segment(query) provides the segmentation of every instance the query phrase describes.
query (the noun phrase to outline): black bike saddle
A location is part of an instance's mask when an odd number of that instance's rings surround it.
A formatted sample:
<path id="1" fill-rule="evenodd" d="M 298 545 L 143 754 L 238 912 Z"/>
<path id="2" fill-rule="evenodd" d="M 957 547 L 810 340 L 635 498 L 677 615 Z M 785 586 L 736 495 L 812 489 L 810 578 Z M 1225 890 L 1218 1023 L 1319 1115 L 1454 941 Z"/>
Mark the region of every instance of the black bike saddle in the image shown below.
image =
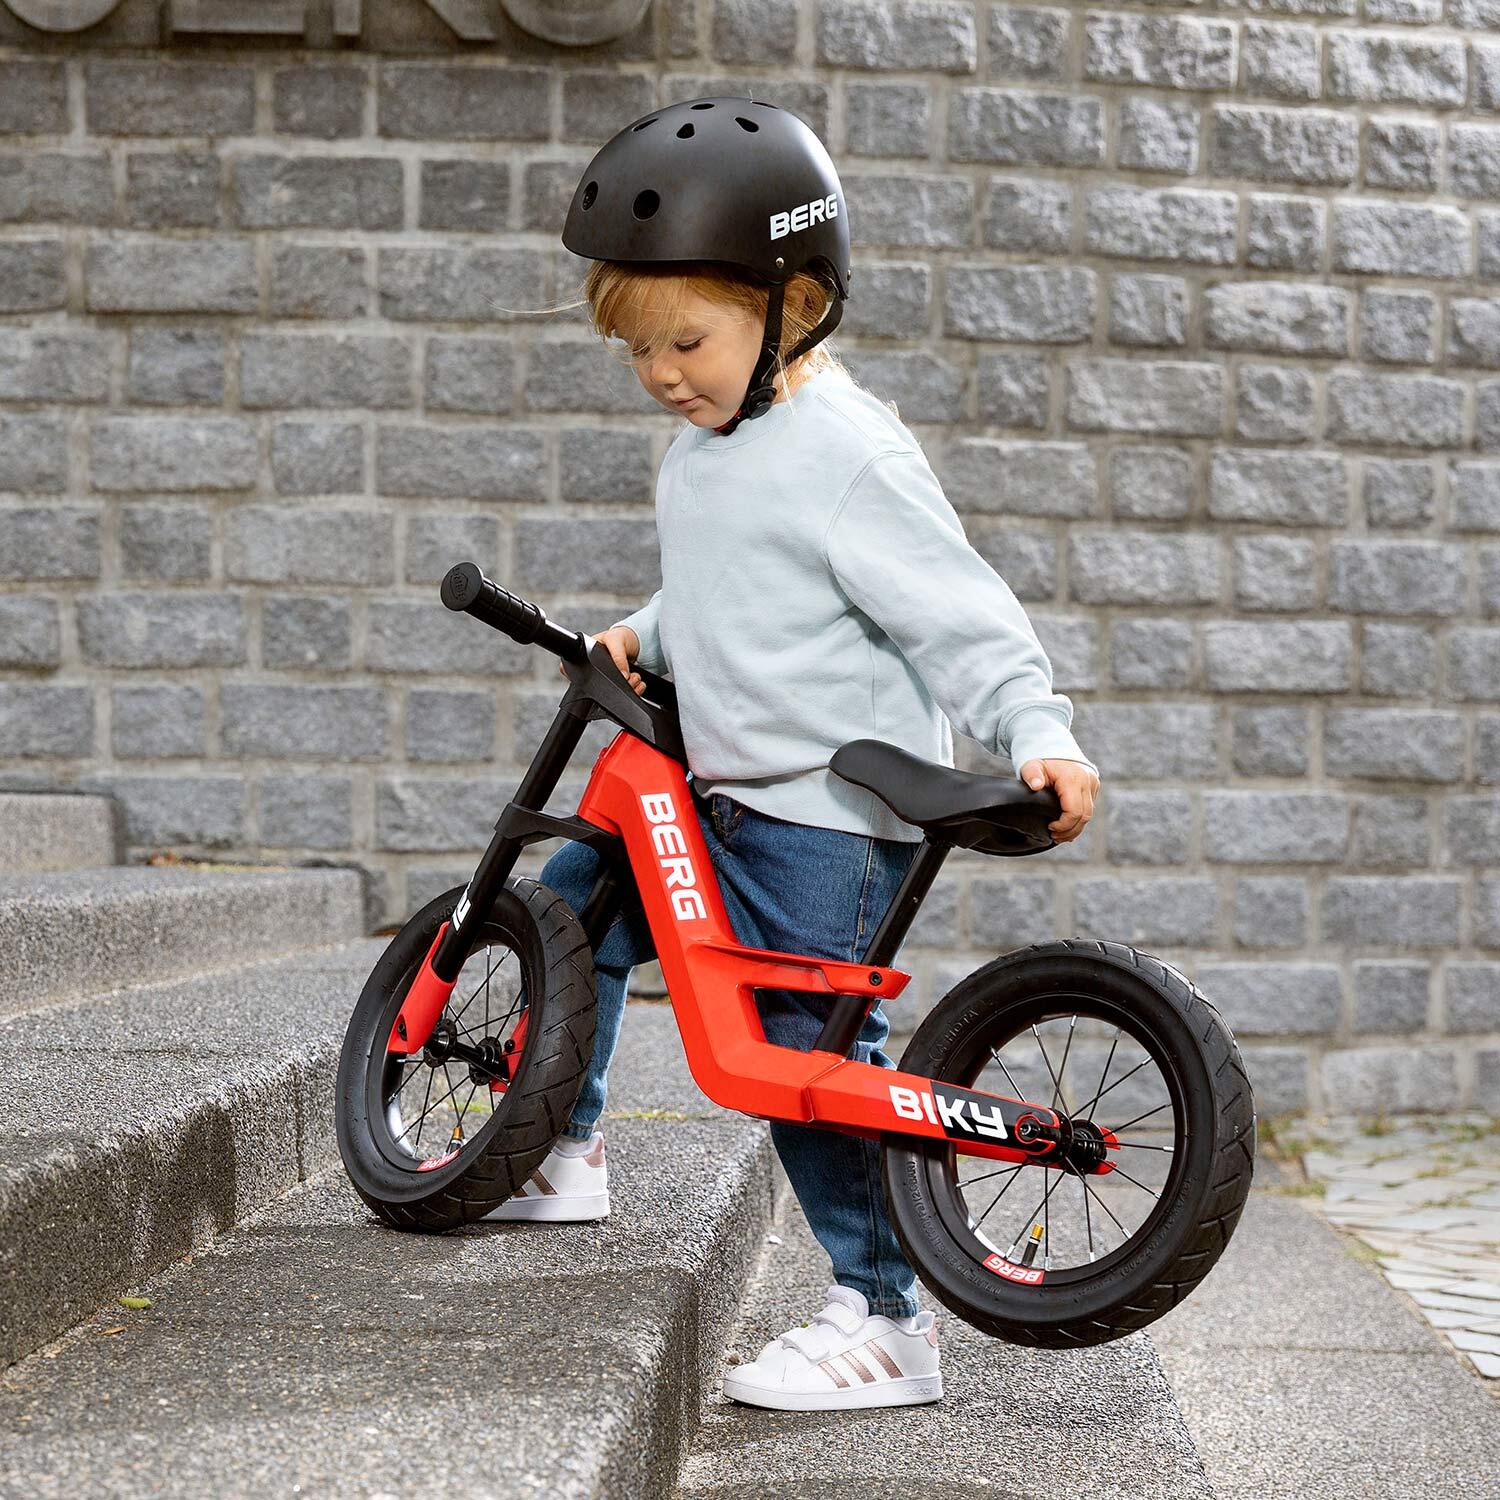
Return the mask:
<path id="1" fill-rule="evenodd" d="M 1051 788 L 1034 791 L 1016 779 L 967 772 L 924 759 L 890 743 L 866 737 L 843 745 L 830 759 L 830 768 L 843 779 L 874 792 L 903 820 L 924 830 L 933 840 L 989 854 L 1022 855 L 1041 852 L 1056 844 L 1047 826 L 1061 814 L 1060 800 Z"/>

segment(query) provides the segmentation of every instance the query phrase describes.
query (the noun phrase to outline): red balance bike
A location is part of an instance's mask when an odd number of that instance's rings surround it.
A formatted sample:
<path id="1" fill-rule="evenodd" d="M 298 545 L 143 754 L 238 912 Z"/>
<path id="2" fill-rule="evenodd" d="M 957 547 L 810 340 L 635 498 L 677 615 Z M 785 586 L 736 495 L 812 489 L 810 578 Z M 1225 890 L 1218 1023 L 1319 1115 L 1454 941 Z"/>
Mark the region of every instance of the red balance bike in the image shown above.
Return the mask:
<path id="1" fill-rule="evenodd" d="M 628 900 L 643 906 L 694 1081 L 722 1107 L 880 1140 L 887 1208 L 904 1252 L 932 1296 L 979 1330 L 1016 1343 L 1062 1348 L 1111 1340 L 1150 1323 L 1187 1295 L 1222 1254 L 1251 1187 L 1255 1120 L 1252 1093 L 1234 1037 L 1216 1009 L 1176 967 L 1119 943 L 1067 939 L 1005 952 L 961 981 L 925 1016 L 894 1071 L 848 1056 L 872 1001 L 899 996 L 910 977 L 889 965 L 951 848 L 1015 857 L 1049 849 L 1059 801 L 1012 778 L 964 773 L 871 738 L 846 743 L 830 760 L 836 774 L 873 792 L 926 837 L 859 964 L 746 947 L 732 932 L 689 791 L 673 684 L 644 670 L 645 695 L 633 692 L 601 643 L 558 625 L 463 562 L 442 580 L 443 604 L 561 657 L 569 683 L 558 712 L 468 885 L 433 898 L 396 933 L 362 989 L 343 1044 L 337 1083 L 337 1132 L 343 1160 L 356 1191 L 387 1223 L 438 1232 L 475 1220 L 512 1195 L 542 1161 L 570 1117 L 596 1034 L 593 949 Z M 554 837 L 584 841 L 607 857 L 583 911 L 512 868 L 524 845 Z M 753 1000 L 757 987 L 829 994 L 828 1020 L 810 1051 L 768 1044 Z M 574 817 L 543 812 L 589 722 L 603 716 L 623 729 L 599 755 Z"/>

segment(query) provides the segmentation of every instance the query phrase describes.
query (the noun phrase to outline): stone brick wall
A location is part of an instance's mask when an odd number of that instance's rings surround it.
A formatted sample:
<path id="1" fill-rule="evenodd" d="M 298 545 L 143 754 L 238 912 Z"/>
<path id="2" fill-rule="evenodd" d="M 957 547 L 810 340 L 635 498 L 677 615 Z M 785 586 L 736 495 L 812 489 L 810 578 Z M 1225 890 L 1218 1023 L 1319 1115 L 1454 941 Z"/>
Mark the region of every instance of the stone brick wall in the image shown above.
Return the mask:
<path id="1" fill-rule="evenodd" d="M 618 43 L 567 52 L 496 27 L 497 43 L 461 46 L 421 6 L 365 5 L 365 44 L 159 46 L 160 6 L 124 6 L 93 32 L 43 37 L 0 6 L 0 782 L 109 789 L 126 805 L 134 857 L 162 847 L 238 858 L 355 861 L 374 875 L 377 915 L 391 920 L 466 875 L 556 706 L 557 665 L 442 609 L 435 582 L 467 556 L 571 626 L 599 629 L 657 586 L 652 477 L 676 426 L 591 339 L 577 311 L 539 320 L 511 312 L 575 295 L 583 267 L 557 239 L 569 193 L 593 148 L 655 103 L 750 90 L 807 118 L 841 165 L 855 250 L 852 299 L 834 347 L 917 430 L 969 533 L 1030 610 L 1107 788 L 1086 838 L 1036 861 L 952 858 L 903 957 L 918 977 L 898 1024 L 998 949 L 1071 932 L 1132 941 L 1192 971 L 1224 1008 L 1251 1055 L 1262 1108 L 1500 1105 L 1500 13 L 1491 0 L 1256 0 L 1244 5 L 1027 6 L 906 0 L 662 0 Z M 569 808 L 606 733 L 595 724 L 553 806 Z"/>

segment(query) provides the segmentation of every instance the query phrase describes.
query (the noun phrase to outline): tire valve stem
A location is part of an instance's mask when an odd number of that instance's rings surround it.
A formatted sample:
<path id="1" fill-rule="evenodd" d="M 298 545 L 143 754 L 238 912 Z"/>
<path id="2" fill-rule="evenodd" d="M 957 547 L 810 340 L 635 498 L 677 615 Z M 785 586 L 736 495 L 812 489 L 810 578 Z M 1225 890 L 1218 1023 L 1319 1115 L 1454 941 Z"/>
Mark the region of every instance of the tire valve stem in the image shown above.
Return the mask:
<path id="1" fill-rule="evenodd" d="M 1034 1223 L 1022 1256 L 1021 1264 L 1025 1266 L 1031 1266 L 1040 1247 L 1043 1235 L 1043 1226 L 1039 1223 Z"/>
<path id="2" fill-rule="evenodd" d="M 462 1145 L 464 1140 L 462 1125 L 461 1121 L 454 1126 L 450 1139 L 450 1147 L 457 1147 Z"/>

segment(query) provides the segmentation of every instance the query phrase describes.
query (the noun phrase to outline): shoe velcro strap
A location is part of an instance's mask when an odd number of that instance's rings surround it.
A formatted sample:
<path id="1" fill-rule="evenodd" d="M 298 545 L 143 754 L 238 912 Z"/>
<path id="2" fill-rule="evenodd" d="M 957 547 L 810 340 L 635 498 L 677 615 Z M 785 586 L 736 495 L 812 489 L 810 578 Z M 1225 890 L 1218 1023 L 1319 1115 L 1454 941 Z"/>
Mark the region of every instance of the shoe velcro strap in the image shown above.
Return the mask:
<path id="1" fill-rule="evenodd" d="M 860 1329 L 866 1321 L 852 1308 L 840 1302 L 830 1302 L 815 1318 L 815 1322 L 827 1323 L 846 1335 L 851 1335 Z"/>
<path id="2" fill-rule="evenodd" d="M 797 1327 L 781 1335 L 781 1341 L 816 1363 L 828 1356 L 830 1345 L 828 1336 L 823 1330 L 816 1327 Z"/>

